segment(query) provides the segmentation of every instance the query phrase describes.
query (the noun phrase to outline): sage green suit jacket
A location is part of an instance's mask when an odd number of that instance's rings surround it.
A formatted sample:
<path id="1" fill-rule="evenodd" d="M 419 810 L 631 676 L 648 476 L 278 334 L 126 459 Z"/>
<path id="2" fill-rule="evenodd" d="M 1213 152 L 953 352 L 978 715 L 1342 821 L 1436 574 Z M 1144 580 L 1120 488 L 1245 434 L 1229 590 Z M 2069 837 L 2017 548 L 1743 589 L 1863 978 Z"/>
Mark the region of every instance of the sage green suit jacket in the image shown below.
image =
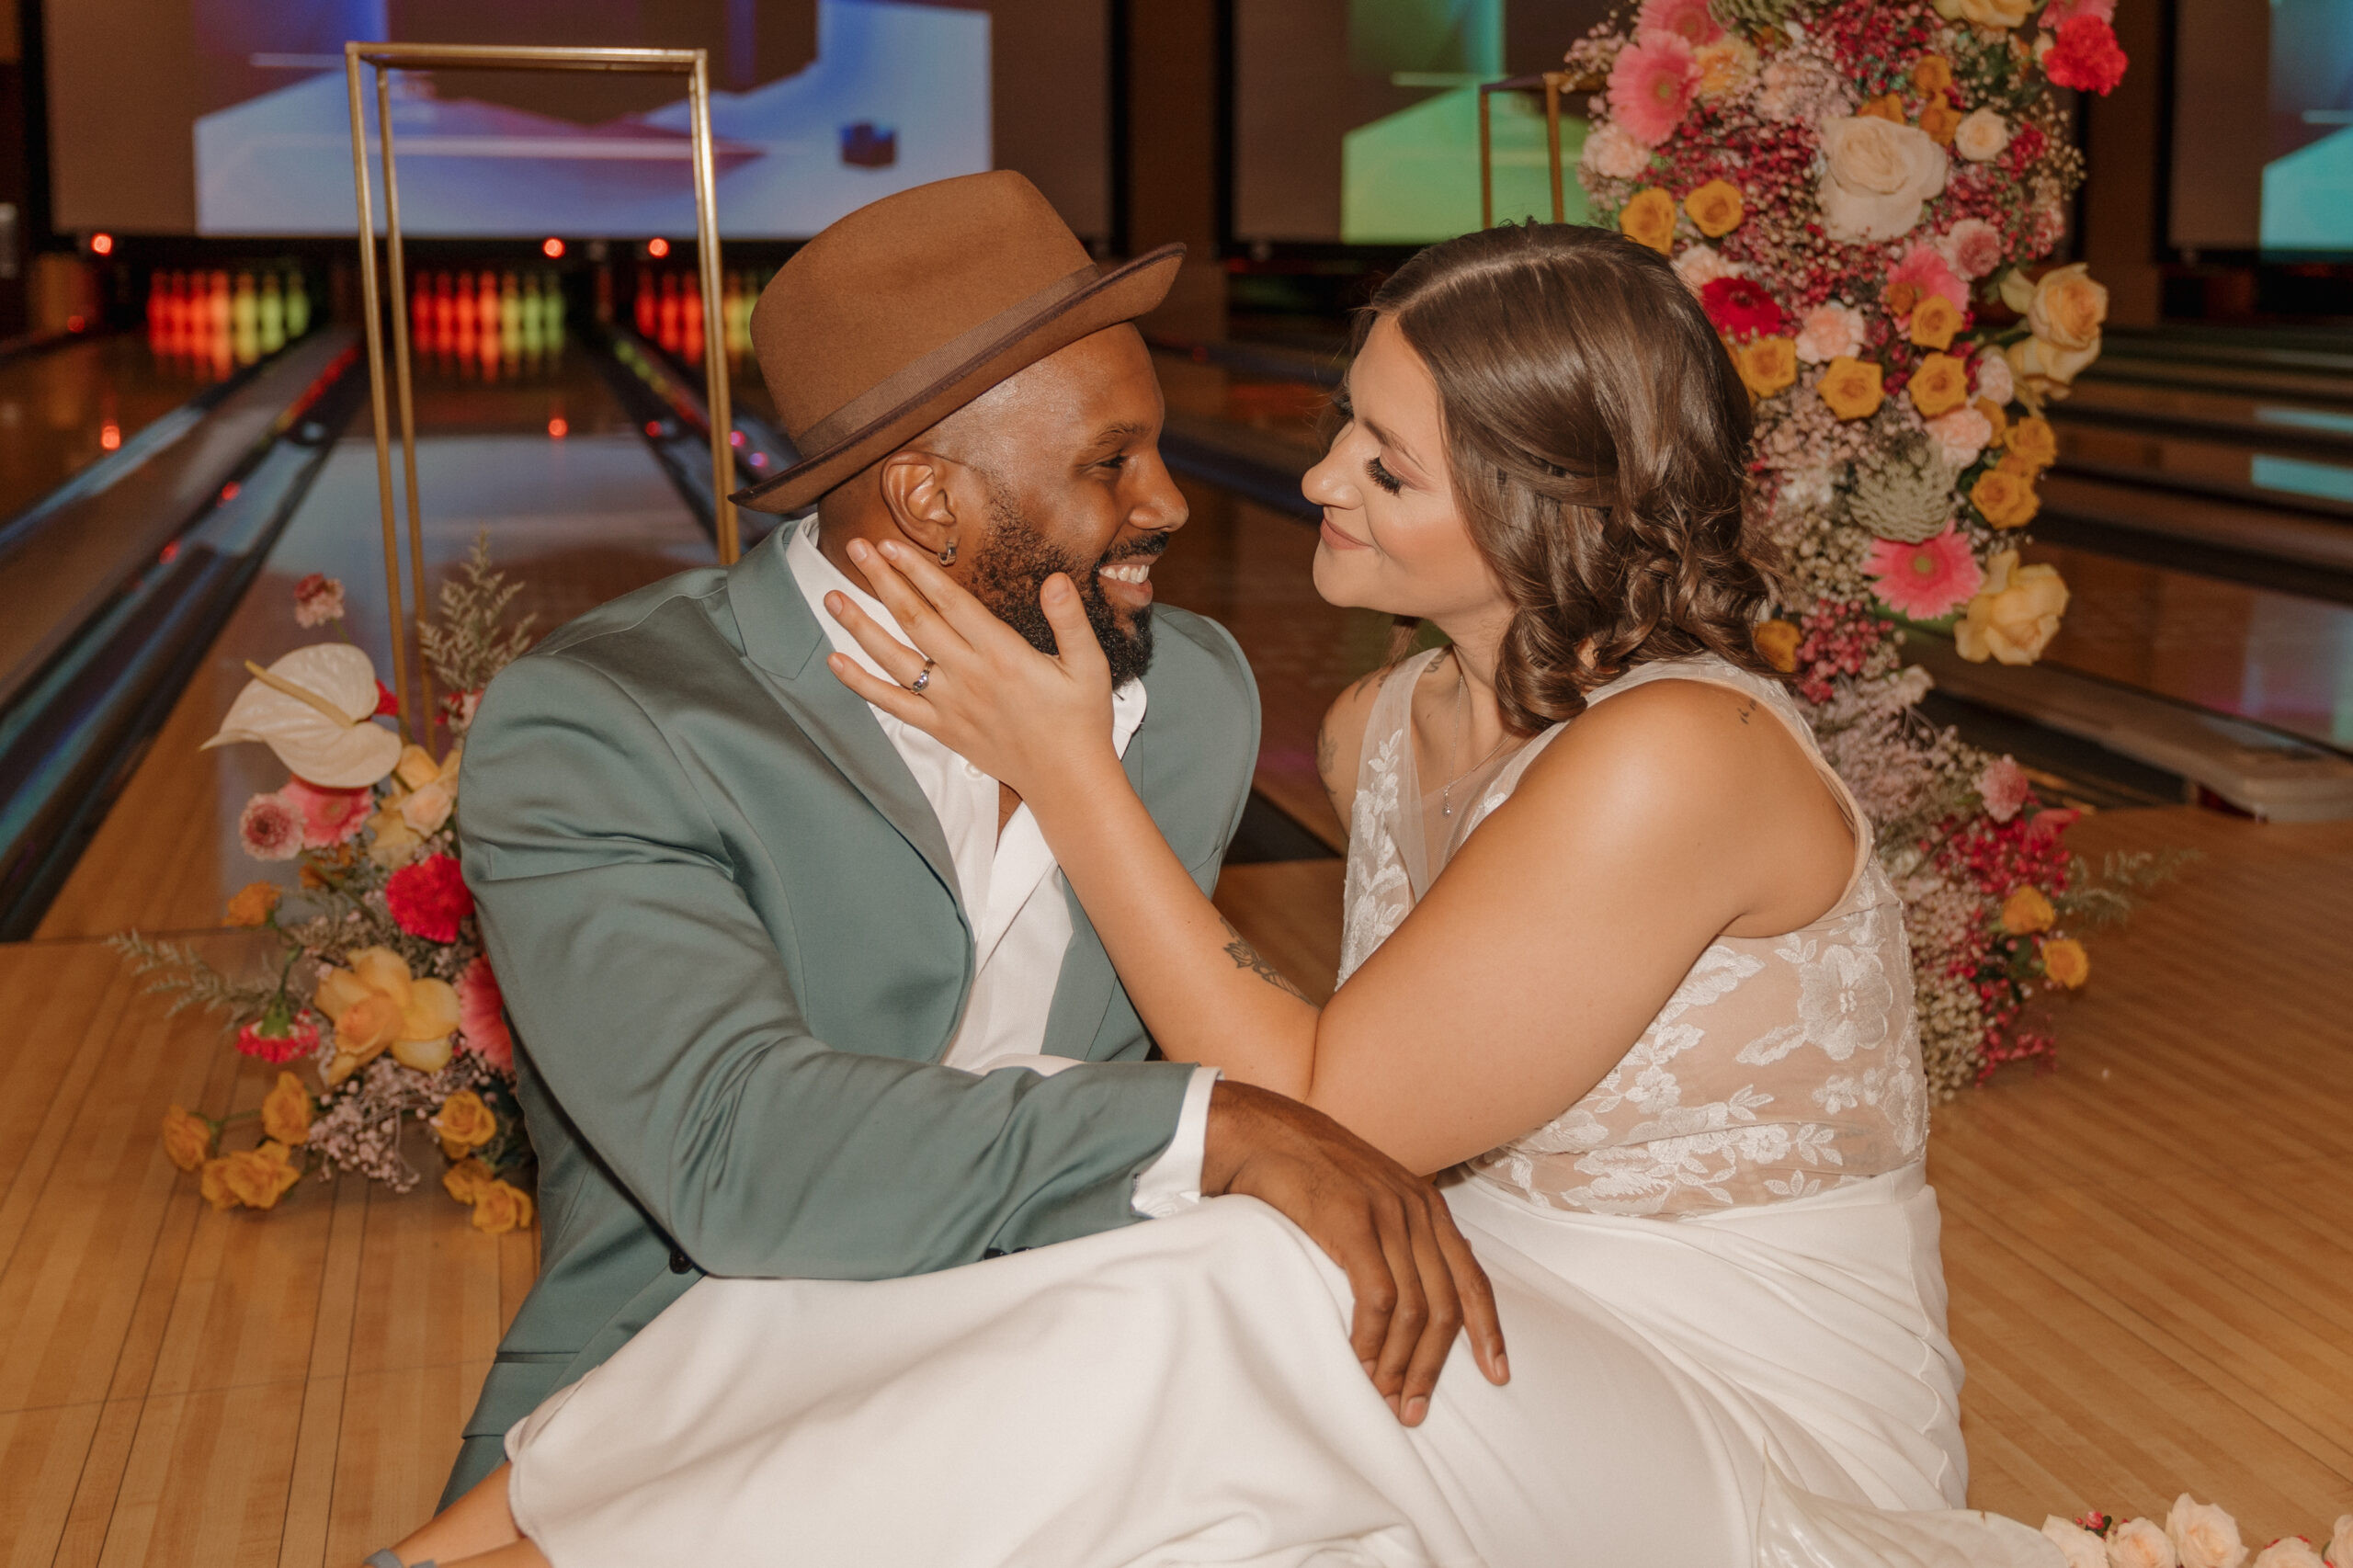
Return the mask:
<path id="1" fill-rule="evenodd" d="M 729 569 L 692 570 L 612 602 L 567 625 L 491 682 L 468 738 L 457 835 L 517 1038 L 521 1100 L 540 1164 L 541 1272 L 496 1354 L 449 1487 L 451 1499 L 497 1464 L 502 1435 L 549 1394 L 607 1358 L 702 1275 L 875 1279 L 927 1272 L 1131 1223 L 1132 1181 L 1168 1144 L 1192 1067 L 1146 1060 L 1150 1041 L 1078 903 L 1042 1050 L 1097 1064 L 1046 1077 L 1018 1071 L 976 1075 L 939 1065 L 975 975 L 972 938 L 938 819 L 866 706 L 826 669 L 827 642 L 784 561 L 785 528 Z M 1145 720 L 1124 766 L 1172 846 L 1206 892 L 1239 821 L 1258 745 L 1256 686 L 1233 638 L 1207 619 L 1160 608 Z"/>

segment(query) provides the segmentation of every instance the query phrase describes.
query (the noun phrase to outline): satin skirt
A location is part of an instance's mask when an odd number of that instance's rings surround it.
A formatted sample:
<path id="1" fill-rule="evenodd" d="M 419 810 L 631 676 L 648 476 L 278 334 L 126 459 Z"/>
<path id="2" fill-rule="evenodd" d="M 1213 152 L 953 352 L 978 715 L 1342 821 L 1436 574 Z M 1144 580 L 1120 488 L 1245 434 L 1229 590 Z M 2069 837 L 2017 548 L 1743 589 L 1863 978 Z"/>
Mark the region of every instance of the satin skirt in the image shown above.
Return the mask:
<path id="1" fill-rule="evenodd" d="M 1348 1350 L 1346 1278 L 1294 1225 L 1255 1199 L 1215 1199 L 1183 1215 L 942 1273 L 878 1283 L 705 1279 L 605 1364 L 551 1399 L 507 1437 L 517 1522 L 559 1568 L 760 1563 L 921 1568 L 1074 1568 L 1218 1563 L 1258 1567 L 1528 1568 L 1644 1562 L 1730 1568 L 2054 1568 L 2057 1548 L 2020 1524 L 1965 1510 L 1956 1361 L 1946 1337 L 1935 1201 L 1915 1167 L 1803 1199 L 1671 1221 L 1543 1210 L 1477 1180 L 1451 1187 L 1448 1201 L 1494 1280 L 1509 1346 L 1513 1381 L 1493 1388 L 1458 1344 L 1421 1427 L 1401 1427 Z"/>

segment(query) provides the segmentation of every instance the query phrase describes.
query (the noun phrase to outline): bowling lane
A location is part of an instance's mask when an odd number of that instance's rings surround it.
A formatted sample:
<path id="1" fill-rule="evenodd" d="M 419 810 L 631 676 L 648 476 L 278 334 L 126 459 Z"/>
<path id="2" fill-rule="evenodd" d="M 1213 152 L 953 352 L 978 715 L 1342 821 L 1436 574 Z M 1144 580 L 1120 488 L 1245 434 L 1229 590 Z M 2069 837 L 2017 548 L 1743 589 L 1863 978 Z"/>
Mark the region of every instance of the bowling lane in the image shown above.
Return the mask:
<path id="1" fill-rule="evenodd" d="M 217 372 L 210 361 L 163 354 L 138 334 L 108 334 L 0 362 L 0 521 L 15 517 L 45 494 L 106 456 L 233 369 L 233 365 Z"/>

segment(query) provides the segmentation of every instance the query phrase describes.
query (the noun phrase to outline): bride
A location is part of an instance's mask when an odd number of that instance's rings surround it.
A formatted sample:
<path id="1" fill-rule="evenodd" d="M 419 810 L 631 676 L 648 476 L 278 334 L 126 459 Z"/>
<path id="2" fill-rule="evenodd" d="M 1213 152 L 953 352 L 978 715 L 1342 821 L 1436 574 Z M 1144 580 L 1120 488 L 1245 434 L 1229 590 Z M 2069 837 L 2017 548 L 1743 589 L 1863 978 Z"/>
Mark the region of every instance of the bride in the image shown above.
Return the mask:
<path id="1" fill-rule="evenodd" d="M 1042 656 L 914 551 L 851 548 L 912 650 L 837 594 L 827 603 L 896 685 L 834 654 L 838 678 L 1009 785 L 1034 813 L 1162 1051 L 1298 1097 L 1438 1181 L 1492 1281 L 1511 1360 L 1480 1378 L 1461 1343 L 1432 1394 L 1389 1410 L 1348 1346 L 1347 1280 L 1290 1221 L 1248 1198 L 944 1273 L 879 1283 L 709 1278 L 508 1436 L 509 1464 L 397 1550 L 402 1563 L 972 1565 L 1297 1564 L 2056 1564 L 2056 1550 L 2020 1524 L 1969 1511 L 1933 1195 L 1922 1179 L 1927 1109 L 1900 903 L 1874 858 L 1870 825 L 1749 641 L 1767 589 L 1740 540 L 1749 403 L 1709 324 L 1662 256 L 1597 230 L 1534 225 L 1477 233 L 1423 252 L 1383 286 L 1361 325 L 1343 428 L 1304 487 L 1324 510 L 1314 581 L 1327 600 L 1434 621 L 1448 642 L 1358 683 L 1329 711 L 1318 763 L 1350 835 L 1340 988 L 1318 1010 L 1225 925 L 1166 847 L 1106 741 L 1110 679 L 1067 578 L 1041 596 L 1063 653 Z"/>

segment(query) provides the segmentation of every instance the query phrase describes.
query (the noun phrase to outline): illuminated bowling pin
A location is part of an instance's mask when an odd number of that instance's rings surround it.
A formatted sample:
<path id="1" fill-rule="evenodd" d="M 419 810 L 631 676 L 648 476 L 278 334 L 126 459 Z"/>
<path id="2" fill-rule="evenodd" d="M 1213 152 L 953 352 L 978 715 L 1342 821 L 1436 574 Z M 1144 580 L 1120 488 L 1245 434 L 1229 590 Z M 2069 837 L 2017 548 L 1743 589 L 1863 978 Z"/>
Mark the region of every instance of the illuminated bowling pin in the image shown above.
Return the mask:
<path id="1" fill-rule="evenodd" d="M 428 279 L 426 274 L 420 272 L 414 275 L 408 304 L 407 332 L 413 350 L 431 347 L 431 306 Z"/>
<path id="2" fill-rule="evenodd" d="M 502 350 L 502 315 L 498 276 L 494 272 L 484 269 L 477 278 L 477 356 L 487 376 L 494 375 Z"/>
<path id="3" fill-rule="evenodd" d="M 566 311 L 566 298 L 561 275 L 551 273 L 544 278 L 541 291 L 542 335 L 551 352 L 559 349 L 563 341 Z"/>
<path id="4" fill-rule="evenodd" d="M 690 364 L 699 364 L 702 359 L 705 345 L 704 314 L 699 281 L 695 275 L 689 274 L 682 284 L 680 293 L 681 357 Z"/>
<path id="5" fill-rule="evenodd" d="M 145 308 L 147 335 L 152 350 L 160 347 L 164 334 L 166 275 L 159 269 L 151 273 Z"/>
<path id="6" fill-rule="evenodd" d="M 232 301 L 231 330 L 233 352 L 240 364 L 250 363 L 259 357 L 258 298 L 251 273 L 240 272 L 236 277 Z"/>
<path id="7" fill-rule="evenodd" d="M 289 269 L 285 290 L 286 333 L 290 340 L 300 338 L 307 333 L 311 321 L 311 306 L 303 273 L 299 266 Z"/>
<path id="8" fill-rule="evenodd" d="M 460 272 L 455 278 L 453 305 L 453 332 L 449 343 L 460 358 L 470 358 L 475 349 L 476 308 L 473 276 L 469 272 Z"/>
<path id="9" fill-rule="evenodd" d="M 666 272 L 662 275 L 657 313 L 656 341 L 663 349 L 675 354 L 680 350 L 682 336 L 678 280 L 676 274 Z"/>
<path id="10" fill-rule="evenodd" d="M 521 290 L 518 312 L 518 332 L 522 352 L 535 360 L 545 348 L 539 273 L 525 273 L 520 279 Z"/>
<path id="11" fill-rule="evenodd" d="M 634 299 L 634 319 L 639 336 L 655 340 L 658 333 L 658 301 L 654 277 L 648 268 L 640 265 L 637 273 Z"/>
<path id="12" fill-rule="evenodd" d="M 258 330 L 260 349 L 265 354 L 274 354 L 286 344 L 284 301 L 278 274 L 275 270 L 263 274 L 258 310 Z"/>
<path id="13" fill-rule="evenodd" d="M 499 305 L 500 342 L 504 357 L 510 361 L 519 358 L 525 348 L 523 327 L 524 312 L 517 275 L 510 270 L 504 275 Z"/>
<path id="14" fill-rule="evenodd" d="M 215 375 L 226 375 L 233 364 L 232 329 L 233 310 L 230 279 L 226 269 L 214 269 L 208 277 L 200 354 L 208 359 Z"/>

